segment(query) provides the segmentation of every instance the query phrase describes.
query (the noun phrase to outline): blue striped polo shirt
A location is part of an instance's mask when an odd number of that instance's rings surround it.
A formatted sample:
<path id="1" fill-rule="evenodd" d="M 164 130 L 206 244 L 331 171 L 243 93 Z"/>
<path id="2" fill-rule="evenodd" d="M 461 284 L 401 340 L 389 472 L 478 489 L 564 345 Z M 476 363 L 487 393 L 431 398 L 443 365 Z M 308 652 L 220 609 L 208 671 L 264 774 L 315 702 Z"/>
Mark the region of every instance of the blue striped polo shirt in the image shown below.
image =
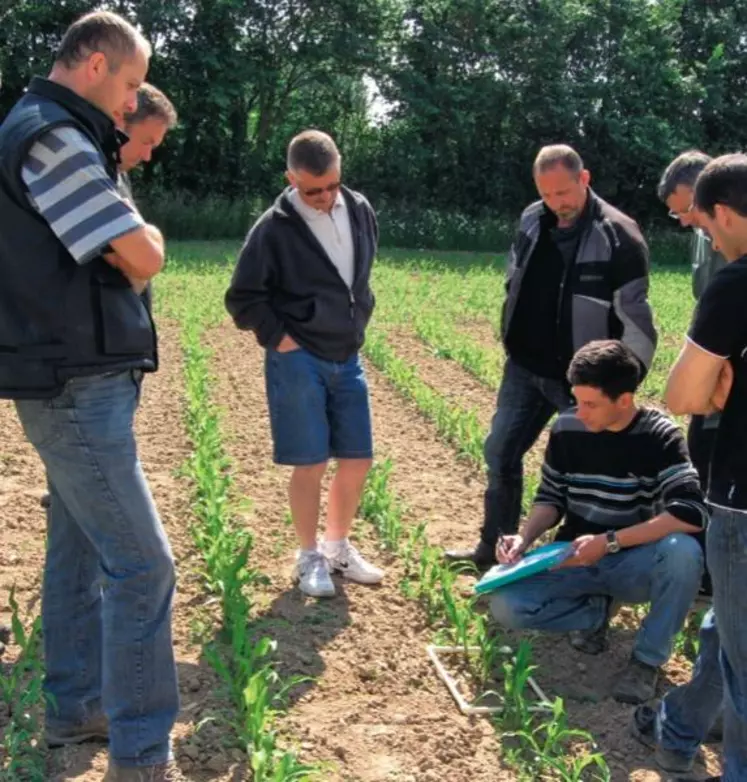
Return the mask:
<path id="1" fill-rule="evenodd" d="M 89 139 L 77 128 L 65 126 L 47 131 L 32 147 L 22 169 L 22 178 L 28 190 L 30 201 L 77 263 L 83 264 L 98 256 L 111 241 L 143 227 L 144 221 L 132 203 L 124 199 L 107 173 L 100 153 Z"/>

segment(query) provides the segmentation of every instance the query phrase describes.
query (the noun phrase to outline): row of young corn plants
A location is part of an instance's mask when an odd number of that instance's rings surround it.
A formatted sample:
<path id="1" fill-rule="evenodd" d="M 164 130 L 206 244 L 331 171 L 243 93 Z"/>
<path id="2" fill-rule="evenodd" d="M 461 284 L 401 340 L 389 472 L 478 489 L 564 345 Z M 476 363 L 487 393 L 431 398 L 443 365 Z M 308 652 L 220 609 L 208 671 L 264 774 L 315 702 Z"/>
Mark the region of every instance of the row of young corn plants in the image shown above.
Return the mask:
<path id="1" fill-rule="evenodd" d="M 459 331 L 453 323 L 430 312 L 424 312 L 414 316 L 412 324 L 417 337 L 428 346 L 438 358 L 453 360 L 487 388 L 494 390 L 498 388 L 501 377 L 501 366 L 500 355 L 497 350 L 490 350 L 478 344 L 467 335 Z"/>
<path id="2" fill-rule="evenodd" d="M 202 343 L 201 318 L 187 310 L 183 332 L 187 407 L 186 427 L 194 449 L 186 470 L 193 486 L 193 504 L 195 520 L 191 528 L 192 538 L 204 561 L 203 576 L 207 589 L 221 600 L 223 628 L 219 640 L 205 647 L 205 655 L 226 686 L 235 709 L 235 716 L 228 721 L 236 743 L 249 757 L 254 782 L 289 782 L 315 778 L 315 768 L 300 762 L 294 752 L 281 748 L 277 730 L 277 716 L 284 708 L 289 690 L 299 682 L 298 678 L 281 681 L 273 662 L 275 642 L 267 637 L 255 638 L 251 624 L 253 604 L 251 589 L 263 576 L 248 563 L 253 543 L 251 534 L 234 520 L 236 507 L 232 503 L 232 479 L 229 460 L 224 449 L 219 414 L 211 400 L 211 379 L 209 371 L 209 353 Z"/>
<path id="3" fill-rule="evenodd" d="M 38 616 L 31 622 L 28 630 L 24 625 L 13 587 L 8 598 L 11 611 L 10 638 L 3 639 L 3 643 L 12 642 L 19 651 L 13 662 L 0 668 L 0 703 L 8 716 L 0 741 L 0 778 L 9 782 L 43 782 L 46 778 L 43 745 L 41 738 L 45 696 L 43 690 L 44 670 L 41 643 L 41 621 Z"/>
<path id="4" fill-rule="evenodd" d="M 473 410 L 466 411 L 452 405 L 419 377 L 415 368 L 397 356 L 382 334 L 372 327 L 367 335 L 364 352 L 374 366 L 382 372 L 399 393 L 413 401 L 424 416 L 433 422 L 439 434 L 457 450 L 457 455 L 480 467 L 484 466 L 483 445 L 486 433 Z"/>
<path id="5" fill-rule="evenodd" d="M 464 410 L 454 405 L 419 377 L 417 368 L 397 356 L 383 334 L 371 327 L 363 350 L 366 356 L 400 394 L 414 403 L 422 415 L 433 423 L 439 436 L 453 447 L 457 455 L 479 469 L 485 469 L 484 444 L 487 432 L 481 425 L 474 410 Z M 538 476 L 529 474 L 525 478 L 524 485 L 523 508 L 527 510 L 536 491 Z"/>
<path id="6" fill-rule="evenodd" d="M 414 526 L 404 524 L 404 507 L 389 488 L 389 478 L 393 467 L 390 460 L 376 463 L 371 472 L 363 494 L 360 510 L 361 516 L 372 523 L 386 547 L 401 558 L 405 569 L 399 588 L 407 598 L 418 601 L 423 607 L 438 644 L 460 648 L 461 664 L 467 667 L 473 680 L 484 696 L 499 697 L 502 708 L 494 718 L 494 726 L 503 739 L 503 758 L 525 779 L 549 778 L 565 782 L 588 780 L 607 782 L 610 772 L 602 754 L 596 750 L 592 736 L 586 732 L 569 727 L 563 699 L 557 698 L 542 712 L 535 710 L 536 703 L 528 696 L 528 680 L 535 667 L 531 662 L 531 645 L 523 640 L 514 655 L 506 646 L 477 604 L 477 597 L 465 597 L 457 586 L 458 572 L 444 563 L 442 549 L 428 543 L 424 523 Z"/>

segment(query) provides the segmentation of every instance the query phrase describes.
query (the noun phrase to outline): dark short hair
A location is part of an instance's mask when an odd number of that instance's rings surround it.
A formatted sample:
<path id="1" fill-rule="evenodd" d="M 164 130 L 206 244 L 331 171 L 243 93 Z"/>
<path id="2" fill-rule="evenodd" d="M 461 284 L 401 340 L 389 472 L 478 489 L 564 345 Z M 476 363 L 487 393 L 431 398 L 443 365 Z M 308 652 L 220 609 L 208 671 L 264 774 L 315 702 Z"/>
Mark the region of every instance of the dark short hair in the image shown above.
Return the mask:
<path id="1" fill-rule="evenodd" d="M 567 374 L 568 382 L 573 386 L 586 386 L 598 389 L 606 396 L 614 401 L 623 393 L 635 393 L 641 380 L 641 366 L 638 359 L 628 346 L 618 340 L 596 340 L 588 343 L 578 350 L 571 361 Z"/>
<path id="2" fill-rule="evenodd" d="M 716 205 L 721 204 L 730 208 L 743 217 L 747 217 L 747 155 L 740 153 L 736 153 L 715 158 L 705 167 L 695 183 L 694 202 L 695 207 L 713 217 Z"/>
<path id="3" fill-rule="evenodd" d="M 137 107 L 135 111 L 124 115 L 125 126 L 130 126 L 152 118 L 156 118 L 164 122 L 169 130 L 177 124 L 178 118 L 177 113 L 172 103 L 161 90 L 148 83 L 144 83 L 139 87 L 137 95 Z"/>
<path id="4" fill-rule="evenodd" d="M 149 44 L 136 28 L 119 15 L 106 11 L 95 11 L 82 16 L 69 27 L 65 34 L 55 57 L 55 62 L 72 69 L 95 52 L 101 52 L 106 55 L 111 70 L 116 72 L 123 62 L 134 57 L 138 49 L 143 49 L 150 57 L 151 49 Z"/>
<path id="5" fill-rule="evenodd" d="M 712 159 L 709 155 L 699 150 L 692 149 L 678 155 L 667 167 L 663 173 L 657 187 L 657 196 L 662 202 L 666 202 L 679 186 L 694 188 L 697 178 L 701 172 Z"/>
<path id="6" fill-rule="evenodd" d="M 290 171 L 297 171 L 304 170 L 315 176 L 322 176 L 334 165 L 340 161 L 339 151 L 333 139 L 326 133 L 316 130 L 306 130 L 293 138 L 288 147 L 287 160 L 287 166 Z"/>
<path id="7" fill-rule="evenodd" d="M 580 175 L 584 167 L 583 161 L 581 157 L 570 145 L 561 144 L 545 146 L 541 148 L 533 164 L 533 174 L 535 175 L 544 173 L 548 170 L 558 165 L 562 166 L 572 174 L 577 177 Z"/>

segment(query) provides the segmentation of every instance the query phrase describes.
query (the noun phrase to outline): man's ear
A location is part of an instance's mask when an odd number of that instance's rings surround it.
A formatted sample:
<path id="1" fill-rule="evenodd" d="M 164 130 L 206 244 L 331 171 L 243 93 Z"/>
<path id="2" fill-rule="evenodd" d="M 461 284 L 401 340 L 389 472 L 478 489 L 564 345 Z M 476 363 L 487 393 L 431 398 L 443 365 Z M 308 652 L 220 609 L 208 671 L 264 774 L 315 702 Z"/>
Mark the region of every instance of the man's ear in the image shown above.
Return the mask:
<path id="1" fill-rule="evenodd" d="M 618 398 L 618 402 L 622 405 L 627 409 L 629 409 L 633 406 L 634 402 L 634 394 L 631 392 L 625 392 Z"/>
<path id="2" fill-rule="evenodd" d="M 580 176 L 580 180 L 582 184 L 586 187 L 590 186 L 591 178 L 591 172 L 587 169 L 582 169 Z"/>
<path id="3" fill-rule="evenodd" d="M 286 178 L 291 187 L 296 187 L 297 183 L 296 178 L 292 171 L 288 170 L 284 173 Z"/>

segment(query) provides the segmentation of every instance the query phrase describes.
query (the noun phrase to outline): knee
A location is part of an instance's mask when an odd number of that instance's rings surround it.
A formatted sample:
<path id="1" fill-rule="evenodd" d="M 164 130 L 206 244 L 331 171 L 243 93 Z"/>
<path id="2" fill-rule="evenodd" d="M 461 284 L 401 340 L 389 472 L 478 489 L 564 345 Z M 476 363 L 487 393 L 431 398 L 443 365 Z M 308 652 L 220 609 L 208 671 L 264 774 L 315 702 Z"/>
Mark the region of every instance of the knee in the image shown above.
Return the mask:
<path id="1" fill-rule="evenodd" d="M 701 546 L 693 536 L 686 533 L 673 533 L 657 543 L 657 562 L 670 577 L 674 577 L 685 583 L 695 582 L 699 584 L 703 570 L 704 558 Z"/>
<path id="2" fill-rule="evenodd" d="M 309 465 L 299 465 L 294 467 L 292 479 L 299 482 L 306 483 L 312 483 L 321 482 L 327 469 L 327 461 Z"/>
<path id="3" fill-rule="evenodd" d="M 372 468 L 373 463 L 373 459 L 367 458 L 361 458 L 359 459 L 339 459 L 336 472 L 358 478 L 364 478 Z"/>
<path id="4" fill-rule="evenodd" d="M 485 441 L 483 451 L 489 474 L 502 481 L 522 481 L 522 470 L 521 459 L 511 459 L 506 445 L 506 436 L 502 433 L 490 433 Z"/>
<path id="5" fill-rule="evenodd" d="M 523 625 L 521 612 L 519 611 L 515 601 L 512 597 L 511 589 L 498 589 L 490 596 L 490 611 L 493 618 L 497 623 L 506 628 L 511 629 L 521 629 Z"/>
<path id="6" fill-rule="evenodd" d="M 171 550 L 167 547 L 157 555 L 153 557 L 150 570 L 151 577 L 156 584 L 158 591 L 169 592 L 174 589 L 176 582 L 176 572 L 175 561 Z"/>

